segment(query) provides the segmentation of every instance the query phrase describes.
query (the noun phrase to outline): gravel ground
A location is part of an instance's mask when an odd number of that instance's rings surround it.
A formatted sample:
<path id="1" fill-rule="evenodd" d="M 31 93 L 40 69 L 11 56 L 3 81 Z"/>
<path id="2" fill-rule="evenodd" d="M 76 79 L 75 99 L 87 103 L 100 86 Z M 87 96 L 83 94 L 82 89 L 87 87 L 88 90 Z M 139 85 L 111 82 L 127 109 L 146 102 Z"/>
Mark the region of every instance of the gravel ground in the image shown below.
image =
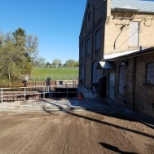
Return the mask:
<path id="1" fill-rule="evenodd" d="M 146 125 L 126 118 L 111 114 L 111 115 L 100 114 L 95 112 L 85 111 L 76 111 L 68 110 L 64 112 L 56 111 L 52 111 L 48 112 L 43 111 L 34 113 L 30 112 L 8 112 L 0 111 L 0 154 L 113 154 L 117 153 L 138 154 L 154 154 L 154 129 Z"/>

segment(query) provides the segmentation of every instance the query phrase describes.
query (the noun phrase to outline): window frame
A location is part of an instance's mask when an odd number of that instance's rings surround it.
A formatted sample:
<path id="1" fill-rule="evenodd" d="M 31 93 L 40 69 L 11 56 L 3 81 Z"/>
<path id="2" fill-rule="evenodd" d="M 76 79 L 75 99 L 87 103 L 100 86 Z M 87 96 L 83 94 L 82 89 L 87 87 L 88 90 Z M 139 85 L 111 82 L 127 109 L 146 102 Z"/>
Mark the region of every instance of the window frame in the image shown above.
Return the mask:
<path id="1" fill-rule="evenodd" d="M 91 18 L 91 12 L 89 10 L 87 16 L 87 20 L 90 24 Z"/>
<path id="2" fill-rule="evenodd" d="M 130 22 L 130 34 L 129 43 L 129 47 L 138 47 L 139 45 L 139 35 L 140 25 L 138 21 L 134 21 Z M 132 24 L 136 24 L 137 25 L 137 29 L 133 30 L 134 26 L 133 28 L 134 25 Z M 136 43 L 134 45 L 134 41 L 132 44 L 132 42 L 134 39 Z"/>
<path id="3" fill-rule="evenodd" d="M 119 66 L 119 70 L 118 85 L 118 91 L 119 95 L 124 95 L 125 94 L 125 90 L 127 82 L 127 65 L 126 65 L 122 62 Z M 120 86 L 124 85 L 123 86 L 123 87 Z M 121 74 L 122 73 L 124 74 Z"/>
<path id="4" fill-rule="evenodd" d="M 91 54 L 91 40 L 89 36 L 86 41 L 86 54 L 89 55 Z"/>
<path id="5" fill-rule="evenodd" d="M 99 51 L 101 47 L 101 29 L 100 28 L 96 30 L 95 33 L 95 51 Z M 99 33 L 98 34 L 98 32 L 99 32 Z"/>
<path id="6" fill-rule="evenodd" d="M 152 69 L 153 73 L 151 74 L 153 74 L 152 78 L 153 76 L 153 83 L 148 82 L 148 65 L 152 65 L 150 64 L 154 65 L 154 62 L 150 62 L 146 64 L 146 69 L 145 82 L 146 85 L 154 86 L 154 66 Z"/>
<path id="7" fill-rule="evenodd" d="M 85 54 L 85 47 L 84 43 L 81 43 L 80 50 L 81 58 L 84 58 Z"/>

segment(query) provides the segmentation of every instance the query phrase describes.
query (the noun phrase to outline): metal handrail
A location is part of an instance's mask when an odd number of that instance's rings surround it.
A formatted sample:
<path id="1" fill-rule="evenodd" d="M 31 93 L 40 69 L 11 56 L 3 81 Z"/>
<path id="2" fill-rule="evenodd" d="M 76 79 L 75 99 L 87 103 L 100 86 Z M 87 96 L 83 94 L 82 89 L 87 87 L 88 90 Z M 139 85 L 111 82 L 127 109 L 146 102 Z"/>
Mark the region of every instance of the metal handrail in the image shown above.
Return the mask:
<path id="1" fill-rule="evenodd" d="M 27 99 L 25 98 L 29 95 L 43 95 L 43 98 L 45 98 L 45 94 L 62 93 L 66 93 L 67 98 L 68 96 L 69 93 L 74 93 L 76 92 L 77 94 L 77 91 L 68 91 L 69 88 L 78 88 L 78 87 L 76 84 L 74 87 L 74 84 L 70 84 L 71 86 L 71 87 L 67 85 L 59 85 L 43 86 L 39 86 L 35 87 L 37 86 L 27 87 L 21 87 L 5 88 L 0 88 L 0 102 L 3 103 L 4 99 L 7 98 L 12 97 L 12 100 L 15 100 L 15 97 L 22 96 L 25 101 Z M 55 88 L 66 88 L 66 91 L 57 92 L 51 91 Z M 17 91 L 12 91 L 12 90 L 16 90 Z M 31 90 L 28 90 L 29 89 Z M 10 94 L 7 94 L 8 93 Z"/>

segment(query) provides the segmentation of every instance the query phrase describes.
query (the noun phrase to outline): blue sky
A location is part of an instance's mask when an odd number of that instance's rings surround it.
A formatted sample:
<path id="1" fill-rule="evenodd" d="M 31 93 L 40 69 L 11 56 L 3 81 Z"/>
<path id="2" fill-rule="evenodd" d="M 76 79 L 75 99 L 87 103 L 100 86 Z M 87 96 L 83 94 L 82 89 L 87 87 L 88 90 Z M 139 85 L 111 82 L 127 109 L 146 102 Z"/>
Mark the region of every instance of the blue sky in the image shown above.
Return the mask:
<path id="1" fill-rule="evenodd" d="M 47 62 L 52 62 L 56 58 L 61 59 L 64 64 L 66 60 L 71 59 L 78 60 L 78 40 L 82 21 L 86 4 L 86 0 L 65 0 L 67 1 L 61 0 L 0 0 L 0 31 L 3 33 L 10 32 L 14 31 L 20 27 L 24 29 L 27 34 L 32 34 L 39 37 L 39 56 L 46 58 Z"/>
<path id="2" fill-rule="evenodd" d="M 39 56 L 46 58 L 47 62 L 52 62 L 56 58 L 61 59 L 64 64 L 66 60 L 71 59 L 78 60 L 78 40 L 82 21 L 86 4 L 86 0 L 65 0 L 67 1 L 61 0 L 1 0 L 0 19 L 0 31 L 3 33 L 10 32 L 14 31 L 20 27 L 26 31 L 26 34 L 32 34 L 39 37 Z"/>

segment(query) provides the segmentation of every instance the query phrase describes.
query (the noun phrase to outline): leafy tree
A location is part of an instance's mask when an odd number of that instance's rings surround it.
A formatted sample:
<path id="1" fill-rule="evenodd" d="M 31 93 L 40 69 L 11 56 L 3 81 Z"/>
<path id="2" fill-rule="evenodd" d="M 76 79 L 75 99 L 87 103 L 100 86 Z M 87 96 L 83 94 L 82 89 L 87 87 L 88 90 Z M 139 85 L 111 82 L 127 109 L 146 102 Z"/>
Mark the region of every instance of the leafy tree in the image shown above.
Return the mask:
<path id="1" fill-rule="evenodd" d="M 23 28 L 19 28 L 14 32 L 13 33 L 14 38 L 15 37 L 20 36 L 26 37 L 25 30 L 21 29 Z"/>
<path id="2" fill-rule="evenodd" d="M 31 35 L 27 35 L 26 40 L 25 51 L 28 56 L 32 58 L 33 61 L 37 56 L 38 52 L 37 48 L 38 46 L 38 37 Z"/>
<path id="3" fill-rule="evenodd" d="M 76 60 L 70 59 L 65 62 L 65 66 L 70 67 L 74 67 L 75 61 Z"/>
<path id="4" fill-rule="evenodd" d="M 75 67 L 79 67 L 79 61 L 75 61 L 74 66 Z"/>
<path id="5" fill-rule="evenodd" d="M 42 57 L 36 57 L 34 60 L 33 64 L 35 68 L 36 67 L 41 68 L 46 66 L 46 59 Z"/>
<path id="6" fill-rule="evenodd" d="M 52 63 L 52 66 L 57 67 L 61 66 L 61 60 L 59 59 L 54 59 Z"/>
<path id="7" fill-rule="evenodd" d="M 37 49 L 38 41 L 37 37 L 26 35 L 24 30 L 20 28 L 13 33 L 1 34 L 0 37 L 0 79 L 3 80 L 8 80 L 10 84 L 20 80 L 22 74 L 23 75 L 30 74 L 30 73 L 32 69 L 32 63 L 34 59 L 37 52 L 38 52 Z"/>
<path id="8" fill-rule="evenodd" d="M 15 82 L 18 78 L 19 79 L 21 74 L 20 74 L 23 69 L 22 67 L 24 66 L 26 60 L 24 56 L 23 55 L 19 55 L 13 43 L 12 42 L 8 42 L 6 43 L 1 47 L 0 52 L 1 59 L 0 61 L 0 65 L 1 79 L 8 79 L 9 83 Z"/>

